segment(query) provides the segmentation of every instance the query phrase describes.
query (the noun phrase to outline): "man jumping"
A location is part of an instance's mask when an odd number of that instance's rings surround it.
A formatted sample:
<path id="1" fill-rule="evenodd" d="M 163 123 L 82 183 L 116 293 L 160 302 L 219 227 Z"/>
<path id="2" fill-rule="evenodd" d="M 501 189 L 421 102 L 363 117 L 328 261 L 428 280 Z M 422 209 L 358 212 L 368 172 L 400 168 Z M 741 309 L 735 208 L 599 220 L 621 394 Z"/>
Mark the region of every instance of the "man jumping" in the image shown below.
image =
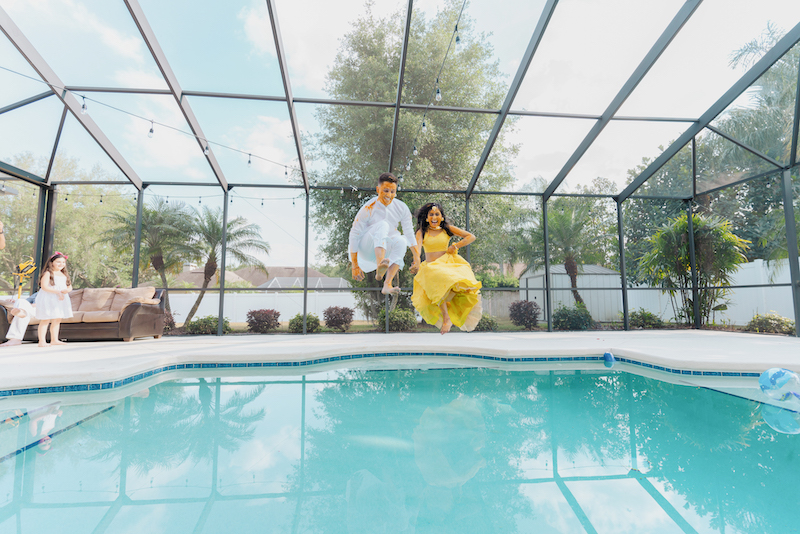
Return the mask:
<path id="1" fill-rule="evenodd" d="M 376 189 L 377 195 L 361 207 L 353 223 L 349 236 L 349 249 L 351 260 L 351 270 L 353 279 L 360 281 L 364 279 L 364 272 L 376 271 L 376 280 L 384 280 L 382 294 L 399 294 L 401 288 L 392 286 L 393 278 L 403 266 L 406 247 L 410 247 L 414 258 L 409 272 L 416 273 L 420 264 L 420 252 L 415 238 L 410 209 L 401 201 L 395 199 L 397 192 L 397 178 L 392 174 L 387 172 L 380 175 Z M 402 225 L 403 234 L 397 230 L 398 224 Z"/>

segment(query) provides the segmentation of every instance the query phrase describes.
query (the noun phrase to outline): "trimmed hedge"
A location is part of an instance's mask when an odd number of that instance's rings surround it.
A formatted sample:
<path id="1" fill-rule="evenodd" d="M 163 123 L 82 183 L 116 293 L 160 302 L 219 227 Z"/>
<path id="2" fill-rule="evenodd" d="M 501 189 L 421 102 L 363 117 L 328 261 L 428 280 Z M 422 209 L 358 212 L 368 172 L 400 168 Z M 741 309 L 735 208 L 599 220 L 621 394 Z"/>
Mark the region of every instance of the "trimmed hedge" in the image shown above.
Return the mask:
<path id="1" fill-rule="evenodd" d="M 562 305 L 553 313 L 553 326 L 555 330 L 587 330 L 593 326 L 594 322 L 589 312 L 585 306 L 579 305 L 575 307 L 566 307 Z"/>
<path id="2" fill-rule="evenodd" d="M 347 307 L 342 307 L 332 306 L 324 310 L 323 315 L 324 320 L 327 327 L 333 329 L 338 330 L 343 332 L 349 329 L 353 320 L 354 310 Z"/>
<path id="3" fill-rule="evenodd" d="M 744 328 L 744 331 L 764 333 L 772 333 L 793 334 L 795 329 L 795 323 L 789 319 L 781 316 L 775 312 L 763 315 L 756 314 Z"/>
<path id="4" fill-rule="evenodd" d="M 247 317 L 248 331 L 258 333 L 266 333 L 273 330 L 277 330 L 280 326 L 279 320 L 280 312 L 272 309 L 261 309 L 259 310 L 252 310 L 247 313 Z"/>
<path id="5" fill-rule="evenodd" d="M 492 331 L 498 331 L 498 326 L 497 321 L 490 315 L 484 314 L 476 326 L 474 330 L 479 332 Z"/>
<path id="6" fill-rule="evenodd" d="M 412 310 L 406 309 L 396 308 L 389 313 L 389 330 L 394 332 L 415 330 L 417 323 L 416 316 Z M 378 316 L 377 325 L 379 329 L 384 330 L 385 328 L 385 309 L 381 309 Z"/>
<path id="7" fill-rule="evenodd" d="M 525 300 L 513 302 L 509 307 L 510 319 L 514 325 L 523 327 L 530 330 L 537 326 L 541 310 L 539 306 L 536 302 Z"/>
<path id="8" fill-rule="evenodd" d="M 291 319 L 288 326 L 289 332 L 294 333 L 303 333 L 303 315 L 299 313 Z M 308 314 L 306 321 L 306 330 L 309 334 L 320 328 L 320 320 L 315 314 Z"/>
<path id="9" fill-rule="evenodd" d="M 185 327 L 186 332 L 190 334 L 213 335 L 217 335 L 218 325 L 218 320 L 217 316 L 211 315 L 199 318 L 188 323 Z M 227 334 L 232 332 L 228 318 L 223 318 L 223 334 Z"/>

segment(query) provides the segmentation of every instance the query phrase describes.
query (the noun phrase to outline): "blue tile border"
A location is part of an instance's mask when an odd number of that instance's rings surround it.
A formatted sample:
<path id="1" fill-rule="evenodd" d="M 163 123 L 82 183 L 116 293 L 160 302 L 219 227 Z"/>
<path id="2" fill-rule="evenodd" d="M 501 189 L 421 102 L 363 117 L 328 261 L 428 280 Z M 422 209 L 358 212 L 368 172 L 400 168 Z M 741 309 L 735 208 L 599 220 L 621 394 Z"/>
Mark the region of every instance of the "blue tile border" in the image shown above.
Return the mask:
<path id="1" fill-rule="evenodd" d="M 516 363 L 557 362 L 574 362 L 603 361 L 603 356 L 508 357 L 455 353 L 410 352 L 387 352 L 333 356 L 301 361 L 216 363 L 175 364 L 154 369 L 118 380 L 98 383 L 45 387 L 36 387 L 7 390 L 0 390 L 0 398 L 4 397 L 53 393 L 106 390 L 124 386 L 164 372 L 188 369 L 272 368 L 309 366 L 335 362 L 371 358 L 380 358 L 418 356 L 463 358 Z M 641 367 L 671 374 L 693 376 L 716 377 L 734 377 L 759 378 L 761 373 L 720 371 L 705 371 L 670 368 L 622 357 L 616 357 L 617 362 Z"/>

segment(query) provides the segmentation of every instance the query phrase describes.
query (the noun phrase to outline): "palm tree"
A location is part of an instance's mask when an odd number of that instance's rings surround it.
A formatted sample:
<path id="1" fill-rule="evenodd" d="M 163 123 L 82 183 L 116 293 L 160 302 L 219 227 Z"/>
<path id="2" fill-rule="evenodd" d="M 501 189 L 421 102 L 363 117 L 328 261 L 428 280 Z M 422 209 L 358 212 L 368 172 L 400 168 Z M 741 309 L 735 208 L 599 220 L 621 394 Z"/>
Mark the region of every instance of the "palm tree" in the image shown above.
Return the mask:
<path id="1" fill-rule="evenodd" d="M 195 241 L 191 244 L 192 256 L 205 260 L 203 285 L 196 301 L 185 319 L 184 324 L 188 324 L 194 316 L 213 277 L 217 273 L 218 265 L 218 259 L 222 252 L 222 208 L 214 209 L 204 206 L 202 210 L 195 212 L 192 231 Z M 265 269 L 264 263 L 249 252 L 261 252 L 266 254 L 270 252 L 269 244 L 261 239 L 261 230 L 258 225 L 250 223 L 243 217 L 237 217 L 227 223 L 226 253 L 240 265 L 248 265 Z"/>
<path id="2" fill-rule="evenodd" d="M 157 197 L 142 209 L 142 232 L 140 248 L 141 257 L 148 259 L 139 267 L 144 270 L 150 265 L 159 275 L 166 293 L 168 287 L 167 272 L 179 270 L 191 251 L 188 247 L 187 236 L 191 235 L 191 216 L 182 202 L 170 204 Z M 135 245 L 136 212 L 118 212 L 106 216 L 114 226 L 101 234 L 101 240 L 110 242 L 117 253 L 129 253 Z M 171 312 L 167 293 L 165 299 L 166 309 Z"/>
<path id="3" fill-rule="evenodd" d="M 563 263 L 571 284 L 572 292 L 576 304 L 586 305 L 577 289 L 577 276 L 579 272 L 579 265 L 598 261 L 598 250 L 602 248 L 597 239 L 607 236 L 597 236 L 592 230 L 591 202 L 581 198 L 559 198 L 549 202 L 548 218 L 549 250 L 552 263 Z M 527 269 L 535 269 L 544 265 L 544 228 L 543 219 L 541 216 L 534 226 L 522 231 L 519 235 L 519 245 L 523 252 L 523 256 L 529 258 Z"/>

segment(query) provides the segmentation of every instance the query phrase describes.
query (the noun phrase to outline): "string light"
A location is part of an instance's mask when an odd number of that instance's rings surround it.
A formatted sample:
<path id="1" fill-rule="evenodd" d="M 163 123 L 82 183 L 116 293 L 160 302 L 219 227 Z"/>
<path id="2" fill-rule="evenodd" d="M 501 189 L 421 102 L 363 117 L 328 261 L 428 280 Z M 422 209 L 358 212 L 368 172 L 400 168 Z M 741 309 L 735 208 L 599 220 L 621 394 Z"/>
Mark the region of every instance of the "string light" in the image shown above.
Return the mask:
<path id="1" fill-rule="evenodd" d="M 409 171 L 410 171 L 411 167 L 411 161 L 409 161 L 406 166 L 406 170 Z"/>
<path id="2" fill-rule="evenodd" d="M 427 132 L 427 128 L 426 123 L 423 119 L 422 126 L 422 128 L 421 129 L 423 133 L 425 133 Z"/>
<path id="3" fill-rule="evenodd" d="M 201 205 L 202 203 L 202 197 L 199 197 L 198 200 L 198 205 Z"/>
<path id="4" fill-rule="evenodd" d="M 458 32 L 458 27 L 456 23 L 454 32 L 455 34 L 455 50 L 457 53 L 460 43 L 461 45 L 461 40 L 460 36 Z"/>
<path id="5" fill-rule="evenodd" d="M 103 196 L 101 193 L 99 203 L 102 204 L 103 204 Z"/>
<path id="6" fill-rule="evenodd" d="M 247 165 L 250 166 L 252 165 L 251 154 L 248 153 L 248 160 Z"/>
<path id="7" fill-rule="evenodd" d="M 68 193 L 66 193 L 65 196 L 65 202 L 68 202 Z"/>
<path id="8" fill-rule="evenodd" d="M 148 137 L 151 138 L 153 137 L 154 133 L 154 124 L 152 120 L 151 121 L 151 127 L 148 133 Z"/>
<path id="9" fill-rule="evenodd" d="M 439 79 L 437 76 L 436 83 L 437 87 L 436 88 L 435 99 L 438 103 L 442 98 L 442 94 L 439 87 Z"/>
<path id="10" fill-rule="evenodd" d="M 288 167 L 285 166 L 285 179 L 289 180 L 288 179 Z"/>
<path id="11" fill-rule="evenodd" d="M 416 146 L 415 144 L 412 152 L 414 156 L 417 156 L 418 154 L 418 150 Z"/>
<path id="12" fill-rule="evenodd" d="M 86 102 L 85 97 L 81 97 L 83 98 L 83 102 L 81 108 L 81 114 L 86 114 L 87 112 L 88 111 Z"/>
<path id="13" fill-rule="evenodd" d="M 264 200 L 262 197 L 261 201 L 261 205 L 263 208 L 264 204 Z"/>
<path id="14" fill-rule="evenodd" d="M 207 143 L 204 149 L 203 153 L 205 156 L 209 155 L 209 151 L 210 152 L 208 144 Z"/>
<path id="15" fill-rule="evenodd" d="M 169 204 L 169 196 L 167 196 L 166 199 L 165 203 L 168 204 Z"/>

